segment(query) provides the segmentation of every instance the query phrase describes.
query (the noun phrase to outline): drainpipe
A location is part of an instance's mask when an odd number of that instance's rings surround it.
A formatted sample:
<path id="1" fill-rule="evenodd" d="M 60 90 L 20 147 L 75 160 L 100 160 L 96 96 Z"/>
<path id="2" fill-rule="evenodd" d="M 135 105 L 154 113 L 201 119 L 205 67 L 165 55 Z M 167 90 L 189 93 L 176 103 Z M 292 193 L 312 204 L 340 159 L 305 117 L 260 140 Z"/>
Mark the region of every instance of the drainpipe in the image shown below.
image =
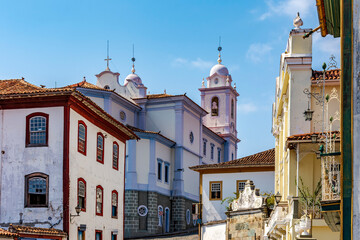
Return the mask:
<path id="1" fill-rule="evenodd" d="M 296 183 L 296 195 L 298 198 L 298 194 L 299 178 L 299 161 L 300 159 L 299 154 L 299 150 L 300 146 L 298 142 L 297 144 L 296 153 L 297 169 L 296 167 L 297 172 L 296 174 L 297 178 Z"/>

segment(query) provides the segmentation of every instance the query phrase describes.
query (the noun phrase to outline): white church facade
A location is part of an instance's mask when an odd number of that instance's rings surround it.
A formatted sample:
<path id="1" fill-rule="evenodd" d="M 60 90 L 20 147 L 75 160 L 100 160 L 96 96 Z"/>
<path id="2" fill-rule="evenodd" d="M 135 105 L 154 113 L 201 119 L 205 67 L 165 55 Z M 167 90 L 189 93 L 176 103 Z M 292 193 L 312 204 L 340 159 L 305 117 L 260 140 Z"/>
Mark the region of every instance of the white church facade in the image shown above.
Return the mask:
<path id="1" fill-rule="evenodd" d="M 192 203 L 199 202 L 199 174 L 188 168 L 197 165 L 224 162 L 235 159 L 237 155 L 237 143 L 241 140 L 237 139 L 236 120 L 236 109 L 238 93 L 227 68 L 221 64 L 220 49 L 218 63 L 211 69 L 206 85 L 204 80 L 200 89 L 201 95 L 201 107 L 184 94 L 180 95 L 158 94 L 147 94 L 147 89 L 142 80 L 135 72 L 134 63 L 132 71 L 121 84 L 118 73 L 112 72 L 109 68 L 97 75 L 96 85 L 84 81 L 68 86 L 74 88 L 92 100 L 114 118 L 124 124 L 133 131 L 141 140 L 127 140 L 126 159 L 125 190 L 125 237 L 131 237 L 158 234 L 189 229 L 195 226 L 191 216 Z"/>

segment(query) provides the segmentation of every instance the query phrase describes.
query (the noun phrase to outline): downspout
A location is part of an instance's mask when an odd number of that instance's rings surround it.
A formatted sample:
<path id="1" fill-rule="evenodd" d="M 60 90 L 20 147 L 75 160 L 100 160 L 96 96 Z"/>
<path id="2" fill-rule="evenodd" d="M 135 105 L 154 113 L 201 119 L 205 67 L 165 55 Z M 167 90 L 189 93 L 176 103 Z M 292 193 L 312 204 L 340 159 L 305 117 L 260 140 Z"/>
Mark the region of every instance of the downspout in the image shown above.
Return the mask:
<path id="1" fill-rule="evenodd" d="M 301 144 L 297 143 L 296 154 L 297 167 L 296 168 L 297 173 L 296 174 L 297 179 L 296 180 L 296 197 L 298 197 L 299 181 L 299 160 L 300 162 L 299 151 L 300 145 Z"/>

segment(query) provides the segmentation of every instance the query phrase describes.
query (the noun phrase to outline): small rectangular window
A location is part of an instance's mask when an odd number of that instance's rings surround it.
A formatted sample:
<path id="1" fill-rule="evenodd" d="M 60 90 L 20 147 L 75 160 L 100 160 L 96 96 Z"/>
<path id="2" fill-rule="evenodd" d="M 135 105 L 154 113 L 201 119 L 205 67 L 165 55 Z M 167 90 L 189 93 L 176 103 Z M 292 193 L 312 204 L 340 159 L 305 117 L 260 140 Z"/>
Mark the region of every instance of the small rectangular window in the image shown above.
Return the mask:
<path id="1" fill-rule="evenodd" d="M 112 218 L 117 218 L 118 216 L 118 195 L 117 191 L 113 190 L 115 191 L 112 191 Z"/>
<path id="2" fill-rule="evenodd" d="M 25 188 L 26 200 L 25 207 L 47 207 L 48 205 L 48 175 L 40 173 L 33 173 L 35 174 L 30 174 L 26 176 L 25 177 L 25 181 L 26 185 Z"/>
<path id="3" fill-rule="evenodd" d="M 79 121 L 78 126 L 78 152 L 82 153 L 82 154 L 86 155 L 86 143 L 87 131 L 87 127 L 83 121 Z"/>
<path id="4" fill-rule="evenodd" d="M 211 160 L 215 159 L 214 158 L 214 144 L 213 143 L 209 144 L 211 145 Z"/>
<path id="5" fill-rule="evenodd" d="M 26 147 L 48 146 L 48 137 L 49 119 L 49 115 L 44 113 L 38 112 L 35 113 L 29 114 L 26 118 Z"/>
<path id="6" fill-rule="evenodd" d="M 117 236 L 113 231 L 111 234 L 111 240 L 117 240 Z"/>
<path id="7" fill-rule="evenodd" d="M 203 139 L 203 155 L 206 156 L 206 148 L 207 140 L 205 139 Z"/>
<path id="8" fill-rule="evenodd" d="M 164 178 L 165 183 L 169 183 L 169 164 L 167 163 L 165 163 L 165 167 Z"/>
<path id="9" fill-rule="evenodd" d="M 96 215 L 103 216 L 103 189 L 99 184 L 96 188 Z"/>
<path id="10" fill-rule="evenodd" d="M 222 162 L 221 161 L 221 148 L 216 149 L 218 150 L 218 163 Z"/>
<path id="11" fill-rule="evenodd" d="M 78 205 L 81 209 L 81 211 L 86 211 L 86 183 L 84 179 L 80 178 L 78 180 Z"/>
<path id="12" fill-rule="evenodd" d="M 210 182 L 209 186 L 210 192 L 210 200 L 222 200 L 222 181 L 215 181 L 217 182 L 213 181 L 215 182 Z"/>
<path id="13" fill-rule="evenodd" d="M 99 133 L 97 135 L 97 161 L 101 163 L 104 163 L 104 138 L 103 134 Z"/>
<path id="14" fill-rule="evenodd" d="M 157 178 L 160 182 L 162 179 L 162 161 L 160 160 L 158 160 L 157 167 L 158 165 L 157 170 Z"/>
<path id="15" fill-rule="evenodd" d="M 119 146 L 115 141 L 113 144 L 113 169 L 118 170 L 118 166 L 119 152 Z"/>
<path id="16" fill-rule="evenodd" d="M 102 231 L 100 230 L 95 230 L 95 240 L 102 240 Z"/>
<path id="17" fill-rule="evenodd" d="M 85 240 L 85 232 L 79 229 L 78 230 L 78 240 Z"/>

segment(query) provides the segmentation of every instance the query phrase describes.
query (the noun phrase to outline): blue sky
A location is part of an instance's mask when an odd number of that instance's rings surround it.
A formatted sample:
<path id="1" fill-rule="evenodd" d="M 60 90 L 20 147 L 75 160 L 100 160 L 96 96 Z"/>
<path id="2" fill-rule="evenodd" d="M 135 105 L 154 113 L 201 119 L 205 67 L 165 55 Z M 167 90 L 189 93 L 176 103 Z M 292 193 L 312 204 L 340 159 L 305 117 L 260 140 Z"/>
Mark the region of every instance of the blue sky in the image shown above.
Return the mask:
<path id="1" fill-rule="evenodd" d="M 274 97 L 275 80 L 279 70 L 280 55 L 285 49 L 289 32 L 293 27 L 292 22 L 298 10 L 304 22 L 303 28 L 314 28 L 318 26 L 315 0 L 290 0 L 286 1 L 264 0 L 249 1 L 229 0 L 216 1 L 210 0 L 172 0 L 154 1 L 144 0 L 101 1 L 90 0 L 72 1 L 25 0 L 21 1 L 0 1 L 0 30 L 0 79 L 22 78 L 37 85 L 43 84 L 48 87 L 63 86 L 81 81 L 85 75 L 88 82 L 97 83 L 94 75 L 104 70 L 106 66 L 106 41 L 110 40 L 110 69 L 120 73 L 121 83 L 131 71 L 132 44 L 135 44 L 136 70 L 151 93 L 163 93 L 165 88 L 168 94 L 186 94 L 200 104 L 200 94 L 198 90 L 201 86 L 202 78 L 208 77 L 211 66 L 217 63 L 218 39 L 221 35 L 223 50 L 222 54 L 223 64 L 227 66 L 240 94 L 238 101 L 238 136 L 241 140 L 239 146 L 238 157 L 244 156 L 274 147 L 274 139 L 271 133 L 271 107 Z M 340 64 L 340 41 L 331 37 L 321 38 L 319 32 L 313 35 L 313 68 L 320 70 L 323 62 L 328 60 L 332 53 Z"/>

